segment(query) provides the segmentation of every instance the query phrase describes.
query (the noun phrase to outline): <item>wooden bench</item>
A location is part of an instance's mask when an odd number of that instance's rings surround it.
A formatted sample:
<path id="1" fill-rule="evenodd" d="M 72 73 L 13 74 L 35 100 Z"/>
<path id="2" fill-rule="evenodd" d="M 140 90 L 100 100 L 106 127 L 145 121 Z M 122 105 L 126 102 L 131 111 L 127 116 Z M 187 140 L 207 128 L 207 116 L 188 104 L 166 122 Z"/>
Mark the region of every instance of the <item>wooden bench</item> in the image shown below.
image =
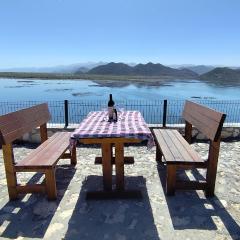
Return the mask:
<path id="1" fill-rule="evenodd" d="M 74 147 L 71 153 L 66 153 L 69 146 L 70 133 L 66 132 L 61 132 L 55 133 L 52 137 L 48 138 L 47 133 L 47 122 L 51 119 L 47 104 L 41 104 L 36 106 L 0 116 L 0 143 L 2 146 L 5 168 L 8 191 L 10 200 L 13 200 L 17 198 L 19 193 L 25 193 L 46 192 L 49 200 L 54 200 L 57 196 L 55 173 L 57 161 L 62 158 L 67 158 L 71 159 L 71 164 L 76 165 L 76 148 Z M 35 149 L 23 160 L 15 163 L 13 149 L 13 141 L 21 137 L 35 128 L 40 126 L 41 145 Z M 17 182 L 17 172 L 40 172 L 45 174 L 45 181 L 41 184 L 33 184 L 19 185 Z"/>
<path id="2" fill-rule="evenodd" d="M 156 154 L 156 161 L 162 161 L 162 157 L 163 155 L 167 168 L 167 174 L 166 189 L 167 195 L 174 195 L 176 189 L 205 190 L 206 196 L 213 196 L 214 192 L 220 146 L 221 132 L 226 115 L 196 103 L 186 101 L 183 113 L 183 117 L 185 120 L 185 139 L 177 130 L 165 129 L 154 129 L 153 131 L 157 147 Z M 207 161 L 201 158 L 201 157 L 190 145 L 192 138 L 192 126 L 194 126 L 209 139 L 209 152 Z M 176 171 L 179 169 L 191 169 L 194 168 L 206 168 L 206 179 L 203 181 L 179 181 L 176 177 Z"/>

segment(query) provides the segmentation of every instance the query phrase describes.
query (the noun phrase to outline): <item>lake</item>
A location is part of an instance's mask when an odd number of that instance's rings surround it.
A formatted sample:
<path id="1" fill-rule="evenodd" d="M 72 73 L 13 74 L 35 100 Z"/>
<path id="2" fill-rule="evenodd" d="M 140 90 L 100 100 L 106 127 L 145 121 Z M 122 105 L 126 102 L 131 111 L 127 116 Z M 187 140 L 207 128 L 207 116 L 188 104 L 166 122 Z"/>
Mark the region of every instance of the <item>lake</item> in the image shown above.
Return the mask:
<path id="1" fill-rule="evenodd" d="M 182 122 L 181 117 L 184 100 L 188 99 L 200 102 L 218 110 L 227 113 L 227 122 L 233 123 L 240 122 L 240 87 L 226 86 L 217 86 L 194 80 L 179 80 L 164 82 L 154 86 L 152 82 L 148 84 L 146 82 L 136 83 L 125 81 L 119 82 L 115 81 L 71 80 L 45 80 L 35 79 L 31 80 L 25 79 L 0 79 L 0 115 L 36 104 L 29 101 L 48 102 L 52 116 L 52 123 L 64 123 L 64 105 L 63 100 L 69 100 L 69 122 L 72 123 L 80 122 L 86 115 L 89 111 L 103 109 L 106 105 L 111 92 L 116 104 L 120 107 L 131 110 L 140 110 L 148 123 L 162 123 L 162 117 L 163 99 L 168 99 L 168 106 L 167 123 L 178 123 Z"/>
<path id="2" fill-rule="evenodd" d="M 213 86 L 196 80 L 178 81 L 170 81 L 159 86 L 153 86 L 145 84 L 146 83 L 136 84 L 128 83 L 128 81 L 121 82 L 111 81 L 70 80 L 44 80 L 8 79 L 0 79 L 0 101 L 24 101 L 28 100 L 32 101 L 34 100 L 38 101 L 47 100 L 61 100 L 65 99 L 72 100 L 107 100 L 109 93 L 112 93 L 115 100 L 145 100 L 170 99 L 185 99 L 187 98 L 204 99 L 229 100 L 240 99 L 240 87 Z"/>

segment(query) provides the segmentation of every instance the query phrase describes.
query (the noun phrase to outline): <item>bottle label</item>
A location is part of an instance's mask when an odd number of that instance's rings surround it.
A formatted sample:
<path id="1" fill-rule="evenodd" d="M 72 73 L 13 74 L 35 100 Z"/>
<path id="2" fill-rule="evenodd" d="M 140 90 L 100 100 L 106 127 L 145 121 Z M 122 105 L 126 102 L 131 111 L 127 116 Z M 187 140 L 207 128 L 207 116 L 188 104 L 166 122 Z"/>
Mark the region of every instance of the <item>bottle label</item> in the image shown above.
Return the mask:
<path id="1" fill-rule="evenodd" d="M 108 115 L 109 119 L 113 119 L 113 114 L 114 108 L 112 107 L 108 107 Z"/>

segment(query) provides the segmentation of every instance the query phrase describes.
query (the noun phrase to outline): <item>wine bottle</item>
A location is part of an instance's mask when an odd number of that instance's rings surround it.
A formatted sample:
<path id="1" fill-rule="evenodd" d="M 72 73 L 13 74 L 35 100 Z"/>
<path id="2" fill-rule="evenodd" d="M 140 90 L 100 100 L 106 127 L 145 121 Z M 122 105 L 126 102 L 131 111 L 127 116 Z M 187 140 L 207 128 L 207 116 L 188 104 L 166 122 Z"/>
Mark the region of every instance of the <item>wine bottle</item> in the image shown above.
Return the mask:
<path id="1" fill-rule="evenodd" d="M 112 98 L 112 94 L 109 95 L 108 108 L 108 113 L 109 121 L 112 121 L 113 119 L 114 106 L 114 102 Z"/>

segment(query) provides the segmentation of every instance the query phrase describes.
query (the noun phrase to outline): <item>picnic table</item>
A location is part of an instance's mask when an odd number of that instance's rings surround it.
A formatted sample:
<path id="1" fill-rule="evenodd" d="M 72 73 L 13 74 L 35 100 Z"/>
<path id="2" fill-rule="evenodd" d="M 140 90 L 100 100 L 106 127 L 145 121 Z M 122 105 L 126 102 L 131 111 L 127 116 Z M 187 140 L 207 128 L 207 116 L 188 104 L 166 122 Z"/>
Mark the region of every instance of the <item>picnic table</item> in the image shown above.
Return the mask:
<path id="1" fill-rule="evenodd" d="M 71 135 L 71 145 L 74 146 L 78 141 L 84 144 L 101 144 L 102 153 L 102 157 L 97 157 L 95 162 L 102 163 L 103 177 L 103 191 L 87 192 L 87 198 L 115 198 L 113 197 L 128 198 L 137 197 L 141 196 L 140 191 L 130 190 L 125 190 L 124 179 L 124 163 L 134 162 L 133 157 L 124 157 L 124 144 L 129 143 L 138 143 L 144 140 L 147 140 L 147 145 L 150 149 L 154 144 L 154 140 L 150 130 L 147 125 L 144 119 L 139 111 L 123 111 L 118 113 L 118 122 L 108 122 L 108 113 L 105 111 L 96 111 L 94 112 L 90 112 L 86 118 L 81 122 L 79 126 Z M 112 184 L 112 164 L 115 164 L 116 168 L 116 189 L 113 191 Z M 115 158 L 113 155 L 113 147 L 115 147 Z"/>

